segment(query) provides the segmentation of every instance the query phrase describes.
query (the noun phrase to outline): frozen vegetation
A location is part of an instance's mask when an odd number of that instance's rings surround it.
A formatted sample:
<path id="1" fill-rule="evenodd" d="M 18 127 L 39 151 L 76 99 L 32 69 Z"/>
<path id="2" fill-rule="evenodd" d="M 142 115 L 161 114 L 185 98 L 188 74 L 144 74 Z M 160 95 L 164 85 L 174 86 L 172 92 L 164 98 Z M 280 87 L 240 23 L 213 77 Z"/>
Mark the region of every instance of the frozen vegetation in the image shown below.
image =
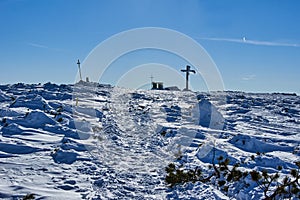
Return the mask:
<path id="1" fill-rule="evenodd" d="M 203 93 L 172 91 L 154 91 L 132 90 L 91 83 L 69 85 L 43 84 L 0 85 L 0 198 L 9 199 L 219 199 L 280 199 L 284 198 L 299 199 L 299 173 L 300 149 L 300 97 L 292 94 L 254 94 L 239 92 L 221 92 Z"/>

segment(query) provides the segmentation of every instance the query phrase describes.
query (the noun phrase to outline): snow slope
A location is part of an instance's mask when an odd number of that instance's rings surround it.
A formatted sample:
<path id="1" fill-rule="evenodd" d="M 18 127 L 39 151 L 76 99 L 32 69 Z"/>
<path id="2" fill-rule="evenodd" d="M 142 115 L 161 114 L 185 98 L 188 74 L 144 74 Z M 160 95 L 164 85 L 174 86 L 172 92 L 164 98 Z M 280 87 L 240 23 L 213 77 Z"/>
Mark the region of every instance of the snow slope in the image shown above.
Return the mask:
<path id="1" fill-rule="evenodd" d="M 226 92 L 202 93 L 171 91 L 138 91 L 91 83 L 71 85 L 59 85 L 48 83 L 43 85 L 18 83 L 13 85 L 0 85 L 0 199 L 17 199 L 33 193 L 35 198 L 46 199 L 230 199 L 259 199 L 263 197 L 263 191 L 254 184 L 247 188 L 232 187 L 227 196 L 212 184 L 190 183 L 169 188 L 164 181 L 166 175 L 165 168 L 169 163 L 174 162 L 188 168 L 201 167 L 205 169 L 212 163 L 213 147 L 217 156 L 229 157 L 231 165 L 240 161 L 244 170 L 265 169 L 276 173 L 278 164 L 284 168 L 283 173 L 288 173 L 288 169 L 295 168 L 294 162 L 300 160 L 300 97 L 286 94 L 253 94 L 238 92 Z M 175 161 L 179 156 L 183 159 Z M 250 158 L 254 155 L 255 159 Z"/>

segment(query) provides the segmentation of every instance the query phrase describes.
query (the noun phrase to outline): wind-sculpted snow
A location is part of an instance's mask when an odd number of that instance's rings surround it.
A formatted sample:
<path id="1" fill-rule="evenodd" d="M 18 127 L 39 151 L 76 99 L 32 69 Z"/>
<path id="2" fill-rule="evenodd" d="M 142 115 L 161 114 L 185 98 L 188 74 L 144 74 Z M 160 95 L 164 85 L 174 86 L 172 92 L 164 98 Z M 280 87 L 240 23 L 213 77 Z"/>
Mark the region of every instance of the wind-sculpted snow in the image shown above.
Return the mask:
<path id="1" fill-rule="evenodd" d="M 18 97 L 11 105 L 10 107 L 12 108 L 21 107 L 26 107 L 26 108 L 34 110 L 35 109 L 43 110 L 47 110 L 51 109 L 50 107 L 45 100 L 41 96 L 32 94 L 33 95 L 22 96 Z"/>
<path id="2" fill-rule="evenodd" d="M 0 102 L 9 101 L 10 100 L 9 96 L 2 92 L 1 88 L 0 91 Z"/>
<path id="3" fill-rule="evenodd" d="M 44 126 L 48 124 L 51 125 L 55 125 L 57 122 L 49 116 L 43 112 L 39 111 L 32 111 L 30 112 L 25 114 L 25 116 L 21 118 L 22 117 L 12 120 L 13 121 L 16 123 L 25 127 L 39 128 L 43 128 Z"/>
<path id="4" fill-rule="evenodd" d="M 12 123 L 8 125 L 2 127 L 1 132 L 2 132 L 2 136 L 9 136 L 18 134 L 22 134 L 23 133 L 23 129 L 20 127 L 21 126 L 14 123 Z"/>
<path id="5" fill-rule="evenodd" d="M 230 143 L 234 144 L 234 146 L 235 146 L 242 149 L 246 151 L 255 153 L 258 152 L 264 152 L 283 151 L 287 151 L 292 152 L 294 148 L 288 145 L 278 145 L 278 144 L 271 141 L 269 142 L 265 140 L 266 141 L 262 141 L 254 137 L 252 137 L 248 135 L 244 135 L 238 134 L 228 141 Z"/>
<path id="6" fill-rule="evenodd" d="M 212 183 L 192 182 L 169 188 L 165 181 L 166 174 L 165 168 L 170 163 L 175 163 L 185 169 L 193 169 L 200 168 L 207 171 L 214 160 L 221 156 L 229 159 L 230 167 L 239 161 L 241 169 L 249 171 L 253 169 L 266 170 L 271 173 L 278 172 L 277 166 L 283 166 L 282 173 L 288 173 L 288 169 L 296 167 L 294 162 L 300 160 L 300 96 L 285 94 L 254 94 L 239 92 L 223 92 L 201 93 L 174 91 L 154 91 L 132 90 L 93 83 L 80 82 L 74 85 L 40 84 L 28 84 L 0 85 L 0 198 L 19 199 L 28 194 L 34 194 L 35 198 L 46 199 L 244 199 L 263 199 L 263 190 L 252 181 L 247 189 L 241 184 L 232 184 L 227 195 Z"/>
<path id="7" fill-rule="evenodd" d="M 0 143 L 0 148 L 2 152 L 14 154 L 27 154 L 39 151 L 43 150 L 42 149 L 34 147 L 32 147 L 20 144 L 12 144 L 4 143 Z"/>

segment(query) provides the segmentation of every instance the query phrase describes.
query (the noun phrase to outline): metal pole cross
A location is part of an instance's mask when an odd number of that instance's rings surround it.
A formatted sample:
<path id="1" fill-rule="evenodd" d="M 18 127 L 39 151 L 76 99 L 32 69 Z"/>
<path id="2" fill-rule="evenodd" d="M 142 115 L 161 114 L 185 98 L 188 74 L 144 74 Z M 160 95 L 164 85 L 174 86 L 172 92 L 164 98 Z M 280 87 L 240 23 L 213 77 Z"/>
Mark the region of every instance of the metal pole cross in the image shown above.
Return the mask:
<path id="1" fill-rule="evenodd" d="M 186 69 L 181 70 L 181 71 L 186 73 L 186 86 L 185 90 L 189 90 L 188 86 L 189 74 L 190 72 L 195 73 L 197 72 L 194 70 L 189 69 L 192 68 L 188 65 L 187 64 Z"/>

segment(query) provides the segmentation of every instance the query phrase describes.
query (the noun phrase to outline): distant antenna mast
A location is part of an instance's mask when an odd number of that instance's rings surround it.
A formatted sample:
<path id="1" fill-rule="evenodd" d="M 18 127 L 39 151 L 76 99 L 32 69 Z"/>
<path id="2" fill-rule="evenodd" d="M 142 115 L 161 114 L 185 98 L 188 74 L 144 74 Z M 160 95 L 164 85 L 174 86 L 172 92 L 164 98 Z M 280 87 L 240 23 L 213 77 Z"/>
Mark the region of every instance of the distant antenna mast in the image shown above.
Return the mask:
<path id="1" fill-rule="evenodd" d="M 150 87 L 152 88 L 153 79 L 154 79 L 153 75 L 151 73 L 150 80 L 151 80 Z"/>
<path id="2" fill-rule="evenodd" d="M 188 86 L 189 74 L 191 72 L 196 73 L 196 71 L 194 70 L 189 69 L 192 68 L 188 65 L 187 64 L 186 69 L 181 70 L 181 71 L 186 73 L 186 86 L 185 90 L 189 90 Z"/>
<path id="3" fill-rule="evenodd" d="M 81 71 L 79 58 L 77 64 L 79 69 L 80 79 L 82 82 L 82 78 Z"/>

